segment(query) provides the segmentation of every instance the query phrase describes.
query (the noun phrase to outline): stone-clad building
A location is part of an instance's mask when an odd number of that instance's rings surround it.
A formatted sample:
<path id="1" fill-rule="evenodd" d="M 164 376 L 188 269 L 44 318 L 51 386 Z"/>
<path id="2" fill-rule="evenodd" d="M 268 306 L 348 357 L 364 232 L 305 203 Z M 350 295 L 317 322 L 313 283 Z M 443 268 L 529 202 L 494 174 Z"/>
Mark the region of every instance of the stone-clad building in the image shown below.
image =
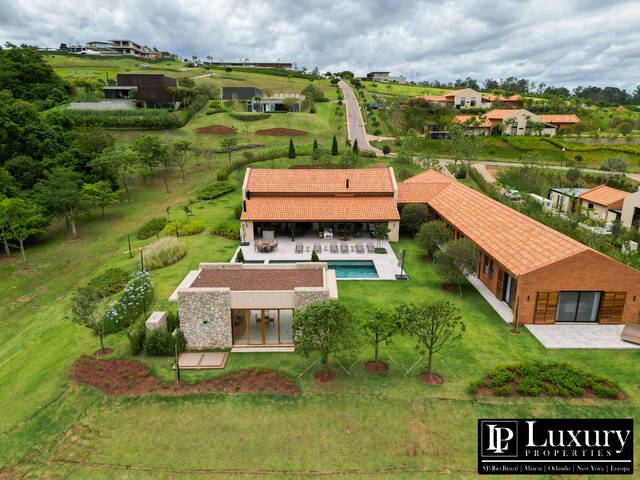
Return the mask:
<path id="1" fill-rule="evenodd" d="M 178 302 L 179 309 L 180 327 L 186 336 L 188 349 L 207 349 L 246 346 L 293 345 L 292 323 L 294 310 L 303 310 L 312 302 L 334 300 L 338 298 L 335 271 L 328 269 L 326 263 L 306 262 L 302 263 L 273 265 L 265 264 L 208 263 L 201 263 L 199 270 L 190 272 L 169 299 Z"/>

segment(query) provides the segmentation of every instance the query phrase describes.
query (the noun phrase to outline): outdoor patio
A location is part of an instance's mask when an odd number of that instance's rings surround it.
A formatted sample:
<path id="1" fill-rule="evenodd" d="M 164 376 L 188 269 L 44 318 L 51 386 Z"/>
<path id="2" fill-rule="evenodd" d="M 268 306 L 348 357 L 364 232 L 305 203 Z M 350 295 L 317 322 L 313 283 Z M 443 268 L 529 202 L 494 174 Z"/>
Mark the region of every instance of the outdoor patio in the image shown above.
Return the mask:
<path id="1" fill-rule="evenodd" d="M 320 244 L 321 251 L 317 252 L 320 261 L 373 261 L 379 280 L 395 280 L 395 275 L 401 273 L 397 258 L 388 241 L 380 241 L 369 239 L 356 239 L 349 241 L 342 241 L 338 239 L 321 239 L 313 235 L 297 236 L 293 242 L 290 237 L 278 236 L 274 238 L 274 243 L 277 242 L 277 246 L 273 251 L 267 252 L 258 251 L 255 247 L 255 243 L 261 243 L 263 239 L 258 239 L 247 246 L 239 247 L 234 254 L 232 261 L 235 261 L 238 250 L 242 249 L 245 261 L 250 262 L 264 261 L 266 263 L 273 261 L 309 261 L 315 244 Z M 366 249 L 369 241 L 376 247 L 380 246 L 387 251 L 383 254 L 377 254 Z M 330 246 L 334 241 L 338 248 L 338 253 L 331 252 Z M 363 244 L 364 253 L 357 253 L 356 244 Z M 298 242 L 302 242 L 302 253 L 296 253 L 296 246 Z M 341 246 L 346 247 L 349 251 L 341 254 Z"/>
<path id="2" fill-rule="evenodd" d="M 578 324 L 568 325 L 570 324 L 535 325 L 527 324 L 526 327 L 538 340 L 546 349 L 639 349 L 640 345 L 633 344 L 622 340 L 621 335 L 624 325 Z"/>

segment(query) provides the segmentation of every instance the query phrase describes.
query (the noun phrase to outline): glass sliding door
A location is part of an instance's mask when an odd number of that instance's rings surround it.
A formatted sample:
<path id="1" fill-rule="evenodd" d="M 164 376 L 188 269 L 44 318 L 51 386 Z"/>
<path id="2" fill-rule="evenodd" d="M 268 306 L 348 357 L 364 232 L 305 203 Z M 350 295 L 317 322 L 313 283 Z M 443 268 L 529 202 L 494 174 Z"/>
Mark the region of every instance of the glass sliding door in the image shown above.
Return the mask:
<path id="1" fill-rule="evenodd" d="M 598 320 L 598 315 L 601 296 L 601 292 L 597 291 L 586 291 L 582 292 L 576 291 L 564 291 L 559 294 L 558 306 L 556 318 L 556 322 L 591 322 L 596 323 Z"/>
<path id="2" fill-rule="evenodd" d="M 260 345 L 264 343 L 263 338 L 263 333 L 262 310 L 249 310 L 248 333 L 248 343 L 251 345 Z"/>
<path id="3" fill-rule="evenodd" d="M 280 315 L 279 320 L 279 343 L 284 344 L 293 344 L 293 333 L 292 329 L 293 313 L 294 311 L 291 309 L 279 310 Z"/>
<path id="4" fill-rule="evenodd" d="M 505 273 L 504 278 L 504 293 L 503 298 L 505 302 L 509 307 L 513 307 L 513 303 L 515 290 L 515 286 L 516 282 L 509 274 Z"/>
<path id="5" fill-rule="evenodd" d="M 231 313 L 233 340 L 233 345 L 276 345 L 285 344 L 289 345 L 293 344 L 292 320 L 294 309 L 253 309 L 249 310 L 241 309 L 234 309 Z"/>
<path id="6" fill-rule="evenodd" d="M 264 310 L 264 320 L 265 344 L 278 344 L 278 310 Z"/>

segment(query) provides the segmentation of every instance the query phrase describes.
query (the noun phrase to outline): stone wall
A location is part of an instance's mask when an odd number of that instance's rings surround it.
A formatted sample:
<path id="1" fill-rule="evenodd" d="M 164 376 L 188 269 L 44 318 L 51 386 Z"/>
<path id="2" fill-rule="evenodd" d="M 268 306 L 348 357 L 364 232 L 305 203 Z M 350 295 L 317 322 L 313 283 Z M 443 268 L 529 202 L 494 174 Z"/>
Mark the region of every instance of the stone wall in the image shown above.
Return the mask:
<path id="1" fill-rule="evenodd" d="M 188 349 L 222 348 L 230 348 L 232 344 L 232 334 L 230 300 L 230 290 L 226 288 L 190 288 L 183 290 L 178 290 L 178 297 L 180 326 L 186 338 Z"/>
<path id="2" fill-rule="evenodd" d="M 295 289 L 294 296 L 294 308 L 297 310 L 304 310 L 309 304 L 317 302 L 324 302 L 329 300 L 329 289 L 326 287 L 299 287 Z"/>

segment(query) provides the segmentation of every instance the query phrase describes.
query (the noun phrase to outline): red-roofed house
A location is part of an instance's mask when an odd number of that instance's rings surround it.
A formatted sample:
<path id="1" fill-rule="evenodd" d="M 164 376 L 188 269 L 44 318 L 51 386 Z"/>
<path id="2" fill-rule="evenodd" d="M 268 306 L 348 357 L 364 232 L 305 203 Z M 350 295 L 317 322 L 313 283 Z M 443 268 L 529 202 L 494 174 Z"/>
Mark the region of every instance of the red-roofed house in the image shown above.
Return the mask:
<path id="1" fill-rule="evenodd" d="M 602 184 L 578 195 L 577 207 L 581 212 L 586 213 L 592 218 L 597 220 L 612 221 L 621 217 L 624 201 L 624 199 L 632 193 L 612 188 Z"/>
<path id="2" fill-rule="evenodd" d="M 532 134 L 531 124 L 534 122 L 546 125 L 540 134 L 554 136 L 559 128 L 558 125 L 544 121 L 544 117 L 550 118 L 556 115 L 548 115 L 544 116 L 536 114 L 524 109 L 497 109 L 480 116 L 460 115 L 456 116 L 452 119 L 452 123 L 457 123 L 464 126 L 468 134 L 491 135 L 494 127 L 499 124 L 503 125 L 503 135 L 528 135 Z M 562 114 L 560 117 L 569 117 Z M 569 120 L 564 118 L 560 120 Z M 574 115 L 572 117 L 579 118 Z M 558 124 L 562 124 L 559 120 Z"/>
<path id="3" fill-rule="evenodd" d="M 420 100 L 424 100 L 441 106 L 445 108 L 467 109 L 470 108 L 491 108 L 494 101 L 499 100 L 508 106 L 515 108 L 522 107 L 522 97 L 518 95 L 508 96 L 508 97 L 496 95 L 487 95 L 470 88 L 465 88 L 446 92 L 445 94 L 436 96 L 418 96 L 414 98 Z"/>

